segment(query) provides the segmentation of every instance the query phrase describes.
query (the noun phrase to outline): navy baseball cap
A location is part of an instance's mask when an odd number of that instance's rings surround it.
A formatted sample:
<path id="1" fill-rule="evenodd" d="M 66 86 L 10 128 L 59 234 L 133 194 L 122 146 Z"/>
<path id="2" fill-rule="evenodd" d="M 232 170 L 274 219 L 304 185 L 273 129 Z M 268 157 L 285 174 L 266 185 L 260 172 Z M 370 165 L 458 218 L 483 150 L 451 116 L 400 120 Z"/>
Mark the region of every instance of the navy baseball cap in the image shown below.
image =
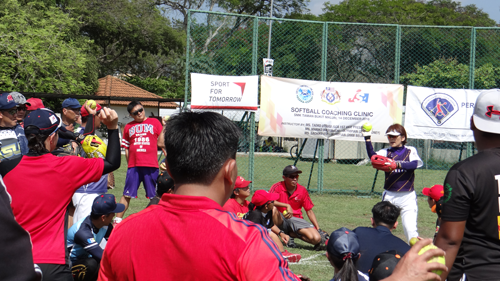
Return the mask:
<path id="1" fill-rule="evenodd" d="M 9 93 L 8 93 L 5 92 L 0 94 L 0 110 L 3 110 L 10 109 L 18 105 L 14 99 L 14 97 Z"/>
<path id="2" fill-rule="evenodd" d="M 77 99 L 73 98 L 68 98 L 64 100 L 62 104 L 62 108 L 74 108 L 72 109 L 80 108 L 81 106 Z"/>
<path id="3" fill-rule="evenodd" d="M 35 134 L 40 134 L 42 133 L 51 135 L 58 130 L 61 126 L 61 119 L 52 111 L 46 108 L 40 108 L 42 109 L 37 109 L 31 112 L 25 117 L 24 122 L 24 129 L 26 135 Z"/>
<path id="4" fill-rule="evenodd" d="M 336 257 L 342 259 L 348 255 L 353 259 L 359 258 L 359 242 L 356 234 L 350 230 L 344 227 L 341 228 L 336 230 L 332 232 L 328 241 L 327 248 L 327 252 L 331 255 Z"/>
<path id="5" fill-rule="evenodd" d="M 283 175 L 286 176 L 292 174 L 297 173 L 299 174 L 303 172 L 297 168 L 297 167 L 293 165 L 288 165 L 290 166 L 286 166 L 283 171 Z"/>
<path id="6" fill-rule="evenodd" d="M 114 195 L 112 194 L 102 194 L 95 198 L 92 207 L 92 214 L 99 215 L 107 215 L 111 213 L 119 213 L 124 211 L 125 210 L 125 206 L 124 204 L 116 203 L 116 199 Z"/>

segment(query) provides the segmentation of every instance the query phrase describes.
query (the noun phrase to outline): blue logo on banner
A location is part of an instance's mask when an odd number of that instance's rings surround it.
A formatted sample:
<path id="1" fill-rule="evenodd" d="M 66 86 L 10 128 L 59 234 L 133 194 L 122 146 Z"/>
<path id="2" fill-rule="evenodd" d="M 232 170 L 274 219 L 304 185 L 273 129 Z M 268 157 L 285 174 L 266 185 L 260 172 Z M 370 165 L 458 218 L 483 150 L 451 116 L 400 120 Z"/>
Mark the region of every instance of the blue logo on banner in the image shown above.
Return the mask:
<path id="1" fill-rule="evenodd" d="M 446 94 L 442 93 L 436 93 L 431 95 L 424 99 L 422 103 L 422 108 L 432 121 L 438 126 L 442 125 L 449 119 L 459 110 L 458 103 L 450 96 Z"/>
<path id="2" fill-rule="evenodd" d="M 312 101 L 313 97 L 313 89 L 305 85 L 302 85 L 298 87 L 296 91 L 297 98 L 300 102 L 304 103 L 308 103 Z"/>
<path id="3" fill-rule="evenodd" d="M 333 105 L 340 102 L 341 101 L 340 96 L 340 95 L 337 90 L 336 90 L 332 87 L 326 87 L 323 91 L 321 95 L 321 97 L 322 101 L 328 104 Z"/>

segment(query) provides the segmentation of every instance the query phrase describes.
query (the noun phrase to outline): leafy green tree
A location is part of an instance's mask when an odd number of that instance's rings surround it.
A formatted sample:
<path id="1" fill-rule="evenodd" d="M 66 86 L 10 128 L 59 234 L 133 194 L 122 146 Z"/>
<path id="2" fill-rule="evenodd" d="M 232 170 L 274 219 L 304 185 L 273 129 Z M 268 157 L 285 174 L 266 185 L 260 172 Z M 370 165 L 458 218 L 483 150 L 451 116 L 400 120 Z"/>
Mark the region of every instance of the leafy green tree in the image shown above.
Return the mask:
<path id="1" fill-rule="evenodd" d="M 417 65 L 414 73 L 407 74 L 401 77 L 402 82 L 408 85 L 421 86 L 436 88 L 449 88 L 454 89 L 469 88 L 469 75 L 470 69 L 468 65 L 459 63 L 456 59 L 449 59 L 441 58 L 427 65 L 421 66 Z M 490 62 L 474 70 L 474 89 L 489 89 L 498 87 L 500 80 L 500 68 L 495 68 Z"/>
<path id="2" fill-rule="evenodd" d="M 0 89 L 7 91 L 14 90 L 18 91 L 60 93 L 89 94 L 97 90 L 97 66 L 95 58 L 90 54 L 92 42 L 88 38 L 78 37 L 78 22 L 54 6 L 45 6 L 43 2 L 34 1 L 21 5 L 17 0 L 3 0 L 0 5 L 0 66 Z"/>

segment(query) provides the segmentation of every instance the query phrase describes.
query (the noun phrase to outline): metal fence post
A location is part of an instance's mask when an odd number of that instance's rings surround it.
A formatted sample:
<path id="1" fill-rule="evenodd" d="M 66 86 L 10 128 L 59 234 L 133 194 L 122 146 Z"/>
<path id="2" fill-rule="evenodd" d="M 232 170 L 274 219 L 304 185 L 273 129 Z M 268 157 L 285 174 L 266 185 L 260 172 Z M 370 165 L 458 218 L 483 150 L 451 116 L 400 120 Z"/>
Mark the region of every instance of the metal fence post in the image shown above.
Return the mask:
<path id="1" fill-rule="evenodd" d="M 327 53 L 328 41 L 327 43 L 328 37 L 328 23 L 324 22 L 323 25 L 322 48 L 322 54 L 321 67 L 321 80 L 326 82 L 327 78 Z M 317 182 L 318 180 L 317 190 L 321 195 L 323 191 L 324 177 L 323 179 L 324 171 L 324 147 L 325 141 L 322 139 L 319 140 L 318 161 L 318 177 Z"/>
<path id="2" fill-rule="evenodd" d="M 186 55 L 186 61 L 185 68 L 186 66 L 185 75 L 185 90 L 184 103 L 183 107 L 180 111 L 185 111 L 187 107 L 188 102 L 189 84 L 189 78 L 190 60 L 189 62 L 190 56 L 190 38 L 191 16 L 191 12 L 189 9 L 188 11 L 187 18 L 188 16 L 187 24 Z"/>
<path id="3" fill-rule="evenodd" d="M 255 112 L 250 112 L 250 125 L 249 138 L 250 136 L 249 145 L 249 155 L 248 162 L 249 160 L 248 167 L 249 167 L 248 174 L 249 180 L 253 182 L 250 185 L 251 192 L 255 186 L 253 186 L 254 178 L 255 152 L 254 154 L 255 148 Z M 257 75 L 258 53 L 258 18 L 256 17 L 254 18 L 253 27 L 252 50 L 252 75 Z"/>
<path id="4" fill-rule="evenodd" d="M 324 139 L 318 139 L 319 144 L 318 155 L 318 191 L 321 195 L 322 194 L 323 188 L 323 183 L 324 163 L 324 143 L 325 143 Z"/>
<path id="5" fill-rule="evenodd" d="M 395 72 L 394 79 L 394 83 L 397 84 L 400 82 L 400 70 L 401 50 L 401 27 L 399 24 L 396 29 L 396 46 L 395 53 L 395 68 L 394 66 Z"/>
<path id="6" fill-rule="evenodd" d="M 474 89 L 474 84 L 475 76 L 474 78 L 475 68 L 475 59 L 476 39 L 476 28 L 473 27 L 471 30 L 471 36 L 470 51 L 470 55 L 469 76 L 469 89 Z M 473 155 L 472 143 L 467 143 L 467 147 L 466 151 L 467 153 L 467 157 L 469 157 Z"/>

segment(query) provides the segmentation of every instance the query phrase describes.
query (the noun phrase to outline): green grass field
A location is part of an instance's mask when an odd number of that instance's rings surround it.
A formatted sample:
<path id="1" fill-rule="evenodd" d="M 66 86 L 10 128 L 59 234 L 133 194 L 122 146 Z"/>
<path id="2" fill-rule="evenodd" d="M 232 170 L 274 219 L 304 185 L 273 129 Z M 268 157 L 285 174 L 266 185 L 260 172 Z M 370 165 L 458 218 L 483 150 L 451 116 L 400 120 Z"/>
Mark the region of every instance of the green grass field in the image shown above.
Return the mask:
<path id="1" fill-rule="evenodd" d="M 352 229 L 358 226 L 370 227 L 371 208 L 382 199 L 377 195 L 360 197 L 330 194 L 321 194 L 313 193 L 311 198 L 315 205 L 314 210 L 321 228 L 329 233 L 343 226 Z M 290 264 L 290 268 L 296 273 L 305 275 L 314 280 L 330 280 L 333 275 L 333 270 L 323 252 L 313 251 L 311 246 L 296 239 L 299 248 L 287 250 L 303 255 L 300 263 Z M 327 185 L 333 189 L 352 189 L 356 187 L 351 182 L 366 182 L 371 187 L 374 175 L 373 168 L 366 166 L 345 165 L 328 163 L 332 167 L 325 168 L 325 189 Z M 275 159 L 263 158 L 267 160 L 256 166 L 256 188 L 268 188 L 274 183 L 280 180 L 283 167 L 294 163 L 289 158 L 271 157 Z M 425 197 L 419 197 L 418 202 L 419 207 L 418 222 L 419 233 L 421 237 L 430 237 L 434 236 L 436 215 L 430 211 Z M 122 194 L 125 180 L 126 168 L 125 160 L 123 156 L 121 168 L 115 172 L 116 188 L 110 191 L 119 199 Z M 144 209 L 149 202 L 145 197 L 144 190 L 141 185 L 137 199 L 133 199 L 126 215 L 138 212 Z M 417 182 L 423 177 L 443 177 L 438 183 L 442 183 L 446 171 L 423 171 L 417 175 Z M 311 162 L 306 162 L 299 166 L 304 172 L 298 182 L 306 186 Z M 246 171 L 244 157 L 238 157 L 239 171 Z M 403 229 L 399 226 L 393 233 L 404 240 Z M 381 192 L 383 179 L 380 178 L 375 191 Z M 417 183 L 417 193 L 424 187 Z M 365 173 L 369 173 L 366 179 L 355 179 L 358 177 L 363 178 Z M 429 179 L 421 180 L 426 183 Z M 273 175 L 268 178 L 264 175 Z M 326 181 L 331 178 L 333 182 Z M 304 167 L 309 167 L 306 172 Z"/>

